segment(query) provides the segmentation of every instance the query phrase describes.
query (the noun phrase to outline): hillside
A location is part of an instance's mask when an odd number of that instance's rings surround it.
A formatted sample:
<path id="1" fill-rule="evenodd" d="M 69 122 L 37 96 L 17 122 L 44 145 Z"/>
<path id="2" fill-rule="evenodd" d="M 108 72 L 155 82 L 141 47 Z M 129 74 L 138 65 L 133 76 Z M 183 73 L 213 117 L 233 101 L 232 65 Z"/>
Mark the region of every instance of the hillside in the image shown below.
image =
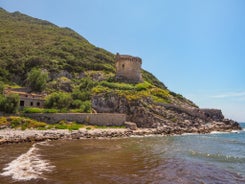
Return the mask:
<path id="1" fill-rule="evenodd" d="M 228 129 L 235 125 L 233 121 L 225 121 L 221 112 L 217 111 L 201 110 L 189 100 L 180 95 L 168 90 L 166 86 L 150 73 L 144 70 L 142 72 L 144 82 L 137 84 L 124 83 L 115 81 L 115 55 L 90 43 L 84 38 L 69 28 L 61 28 L 51 23 L 24 15 L 19 12 L 10 13 L 0 8 L 0 80 L 4 83 L 5 87 L 26 87 L 30 90 L 36 90 L 30 88 L 30 83 L 28 80 L 30 73 L 34 68 L 45 72 L 48 77 L 45 86 L 38 92 L 52 95 L 61 96 L 60 94 L 70 95 L 69 100 L 69 105 L 60 107 L 62 108 L 81 109 L 77 112 L 89 112 L 92 110 L 99 112 L 118 112 L 127 114 L 127 120 L 135 122 L 140 127 L 175 127 L 179 128 L 184 127 L 183 131 L 189 131 L 188 127 L 195 125 L 196 129 L 206 128 L 206 123 L 218 121 L 227 124 Z M 57 106 L 47 103 L 47 106 L 58 108 Z M 84 108 L 84 101 L 89 102 L 85 105 L 91 108 Z"/>
<path id="2" fill-rule="evenodd" d="M 74 76 L 78 76 L 82 73 L 89 70 L 96 71 L 102 71 L 105 73 L 114 73 L 115 69 L 114 64 L 114 55 L 103 49 L 96 47 L 88 42 L 87 40 L 69 28 L 60 28 L 57 26 L 48 22 L 27 16 L 18 12 L 13 13 L 9 13 L 2 9 L 0 9 L 0 20 L 1 26 L 0 33 L 0 43 L 1 47 L 0 52 L 0 72 L 1 80 L 12 83 L 16 83 L 19 85 L 24 85 L 24 80 L 28 71 L 35 67 L 46 69 L 53 74 L 55 73 L 59 73 L 63 70 L 68 72 Z M 164 87 L 157 79 L 147 72 L 143 72 L 145 77 L 150 77 L 152 81 L 160 87 Z"/>

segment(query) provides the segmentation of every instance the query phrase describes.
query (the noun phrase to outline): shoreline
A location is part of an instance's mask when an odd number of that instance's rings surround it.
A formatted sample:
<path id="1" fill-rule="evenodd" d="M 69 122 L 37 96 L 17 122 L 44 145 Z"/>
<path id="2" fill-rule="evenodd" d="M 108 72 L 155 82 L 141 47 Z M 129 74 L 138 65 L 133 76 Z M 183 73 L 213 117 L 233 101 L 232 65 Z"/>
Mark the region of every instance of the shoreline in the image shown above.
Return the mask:
<path id="1" fill-rule="evenodd" d="M 183 135 L 194 134 L 198 135 L 201 134 L 209 134 L 215 132 L 221 133 L 226 132 L 230 133 L 236 131 L 242 131 L 240 130 L 229 129 L 213 130 L 207 129 L 195 131 L 179 131 L 177 130 L 173 131 L 169 131 L 165 129 L 161 128 L 140 128 L 133 130 L 126 128 L 117 128 L 95 129 L 89 130 L 82 128 L 78 130 L 58 129 L 41 130 L 31 129 L 22 130 L 10 129 L 4 129 L 0 130 L 0 145 L 7 144 L 21 143 L 30 142 L 39 142 L 49 140 L 68 140 L 91 139 L 101 139 L 124 138 L 138 136 L 157 136 L 155 135 L 166 136 Z"/>

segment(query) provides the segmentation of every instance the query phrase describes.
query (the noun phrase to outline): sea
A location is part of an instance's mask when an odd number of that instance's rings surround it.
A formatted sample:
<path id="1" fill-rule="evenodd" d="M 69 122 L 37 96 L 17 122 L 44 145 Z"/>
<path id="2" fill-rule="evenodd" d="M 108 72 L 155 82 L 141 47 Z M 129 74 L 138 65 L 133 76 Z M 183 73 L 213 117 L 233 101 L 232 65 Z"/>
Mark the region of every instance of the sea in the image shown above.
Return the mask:
<path id="1" fill-rule="evenodd" d="M 177 136 L 153 136 L 107 139 L 60 140 L 56 141 L 48 141 L 37 143 L 27 143 L 4 145 L 0 145 L 0 184 L 87 184 L 161 184 L 245 184 L 245 123 L 240 123 L 244 130 L 225 133 L 214 132 L 210 134 L 188 134 Z"/>

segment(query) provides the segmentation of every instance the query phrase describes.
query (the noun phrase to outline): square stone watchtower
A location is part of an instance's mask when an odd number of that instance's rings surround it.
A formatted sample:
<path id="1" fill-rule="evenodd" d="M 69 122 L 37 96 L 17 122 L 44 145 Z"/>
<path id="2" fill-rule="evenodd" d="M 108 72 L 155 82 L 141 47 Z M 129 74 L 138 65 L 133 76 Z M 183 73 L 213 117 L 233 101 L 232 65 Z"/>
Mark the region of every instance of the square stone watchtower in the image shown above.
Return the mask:
<path id="1" fill-rule="evenodd" d="M 142 62 L 141 58 L 127 55 L 121 55 L 118 53 L 117 52 L 115 61 L 116 67 L 116 80 L 124 82 L 137 83 L 142 82 L 141 68 Z"/>

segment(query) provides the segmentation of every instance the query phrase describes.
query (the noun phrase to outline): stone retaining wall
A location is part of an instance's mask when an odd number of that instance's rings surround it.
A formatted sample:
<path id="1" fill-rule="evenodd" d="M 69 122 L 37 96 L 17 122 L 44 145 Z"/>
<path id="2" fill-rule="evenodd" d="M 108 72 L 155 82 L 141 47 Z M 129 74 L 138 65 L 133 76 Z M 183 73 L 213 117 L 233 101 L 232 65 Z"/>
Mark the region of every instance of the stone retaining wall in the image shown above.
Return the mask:
<path id="1" fill-rule="evenodd" d="M 126 120 L 126 116 L 125 114 L 111 113 L 100 113 L 96 114 L 86 113 L 26 113 L 25 116 L 34 119 L 38 121 L 42 121 L 51 124 L 57 123 L 63 120 L 68 121 L 86 124 L 92 125 L 109 126 L 120 126 L 124 124 Z"/>

